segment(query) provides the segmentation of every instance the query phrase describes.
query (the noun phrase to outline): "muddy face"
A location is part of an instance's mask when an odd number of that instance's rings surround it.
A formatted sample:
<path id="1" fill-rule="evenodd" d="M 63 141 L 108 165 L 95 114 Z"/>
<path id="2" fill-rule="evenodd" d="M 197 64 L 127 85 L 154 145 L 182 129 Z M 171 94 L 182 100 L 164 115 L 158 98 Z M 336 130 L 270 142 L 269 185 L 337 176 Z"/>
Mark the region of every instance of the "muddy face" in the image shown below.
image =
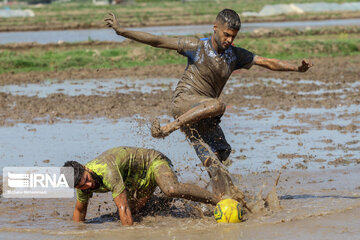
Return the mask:
<path id="1" fill-rule="evenodd" d="M 213 47 L 218 51 L 216 52 L 220 53 L 224 52 L 226 49 L 230 47 L 234 40 L 237 35 L 238 31 L 238 30 L 228 28 L 226 25 L 227 24 L 215 23 L 213 28 L 214 30 Z"/>
<path id="2" fill-rule="evenodd" d="M 91 190 L 99 188 L 99 187 L 101 184 L 101 178 L 95 173 L 91 171 L 86 170 L 84 173 L 80 182 L 76 188 L 82 190 L 86 191 L 87 190 Z"/>

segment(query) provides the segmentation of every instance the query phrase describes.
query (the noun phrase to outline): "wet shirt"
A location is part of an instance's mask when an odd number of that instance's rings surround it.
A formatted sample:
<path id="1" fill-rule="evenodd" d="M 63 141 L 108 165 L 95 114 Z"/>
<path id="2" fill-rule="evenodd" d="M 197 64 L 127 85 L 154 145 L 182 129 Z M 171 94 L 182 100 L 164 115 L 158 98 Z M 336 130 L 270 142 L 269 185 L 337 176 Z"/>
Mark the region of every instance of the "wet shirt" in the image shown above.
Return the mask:
<path id="1" fill-rule="evenodd" d="M 96 173 L 102 179 L 102 183 L 99 188 L 90 191 L 77 189 L 77 200 L 81 202 L 87 202 L 94 192 L 98 193 L 102 193 L 111 191 L 113 199 L 120 194 L 126 189 L 128 193 L 128 197 L 131 199 L 138 189 L 154 188 L 148 184 L 156 181 L 149 180 L 148 173 L 149 167 L 154 161 L 168 159 L 162 154 L 156 150 L 139 148 L 125 147 L 117 147 L 109 150 L 103 153 L 98 157 L 92 160 L 85 165 L 86 167 Z"/>
<path id="2" fill-rule="evenodd" d="M 201 39 L 187 37 L 179 38 L 178 47 L 178 53 L 188 58 L 188 64 L 182 77 L 177 86 L 175 92 L 175 96 L 181 92 L 188 92 L 192 94 L 198 94 L 204 96 L 215 98 L 219 97 L 224 87 L 232 72 L 235 70 L 243 68 L 249 69 L 253 65 L 254 54 L 242 48 L 231 46 L 227 49 L 222 54 L 218 54 L 213 47 L 211 43 L 211 38 Z"/>

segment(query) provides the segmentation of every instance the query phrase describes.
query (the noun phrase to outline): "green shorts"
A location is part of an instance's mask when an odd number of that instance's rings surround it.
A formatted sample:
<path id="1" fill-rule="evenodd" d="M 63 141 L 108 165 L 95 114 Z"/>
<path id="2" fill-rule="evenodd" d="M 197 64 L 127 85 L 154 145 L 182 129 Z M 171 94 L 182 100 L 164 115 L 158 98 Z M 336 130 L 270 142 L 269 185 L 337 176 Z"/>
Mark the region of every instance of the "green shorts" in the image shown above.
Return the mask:
<path id="1" fill-rule="evenodd" d="M 172 171 L 172 166 L 173 166 L 170 160 L 166 156 L 162 155 L 152 161 L 147 170 L 146 174 L 143 178 L 139 179 L 137 188 L 133 190 L 134 192 L 129 193 L 128 196 L 133 196 L 137 198 L 135 199 L 139 199 L 145 197 L 151 196 L 157 187 L 156 178 L 160 172 L 159 173 L 160 166 L 165 166 L 170 170 L 168 171 Z"/>

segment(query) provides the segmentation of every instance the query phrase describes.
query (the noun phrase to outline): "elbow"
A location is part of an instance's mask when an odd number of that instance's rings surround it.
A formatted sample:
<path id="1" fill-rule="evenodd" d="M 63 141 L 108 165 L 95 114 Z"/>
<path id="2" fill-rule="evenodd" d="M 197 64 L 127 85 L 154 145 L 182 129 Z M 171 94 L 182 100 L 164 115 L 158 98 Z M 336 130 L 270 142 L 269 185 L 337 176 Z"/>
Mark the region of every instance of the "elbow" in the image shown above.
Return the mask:
<path id="1" fill-rule="evenodd" d="M 153 41 L 149 43 L 149 45 L 156 48 L 160 48 L 161 46 L 161 42 L 157 41 Z"/>
<path id="2" fill-rule="evenodd" d="M 153 36 L 151 40 L 150 38 L 149 41 L 147 41 L 150 46 L 158 48 L 162 48 L 164 44 L 163 40 L 159 37 L 157 36 Z"/>
<path id="3" fill-rule="evenodd" d="M 160 46 L 158 44 L 154 43 L 150 43 L 149 45 L 153 47 L 158 48 Z"/>

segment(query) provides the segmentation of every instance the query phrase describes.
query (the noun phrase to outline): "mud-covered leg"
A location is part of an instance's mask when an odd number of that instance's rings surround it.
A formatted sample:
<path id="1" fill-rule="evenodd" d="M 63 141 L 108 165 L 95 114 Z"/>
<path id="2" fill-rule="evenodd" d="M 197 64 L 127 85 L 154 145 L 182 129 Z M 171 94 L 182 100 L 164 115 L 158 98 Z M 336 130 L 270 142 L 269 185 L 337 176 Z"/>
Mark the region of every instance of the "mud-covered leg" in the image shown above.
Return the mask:
<path id="1" fill-rule="evenodd" d="M 229 151 L 220 151 L 213 153 L 210 148 L 207 144 L 193 137 L 194 135 L 190 139 L 194 145 L 194 148 L 199 158 L 202 162 L 210 176 L 213 191 L 216 195 L 220 195 L 223 198 L 232 198 L 246 205 L 244 198 L 245 198 L 244 194 L 234 185 L 232 180 L 231 175 L 225 167 L 221 163 L 221 161 L 225 161 L 229 154 Z M 220 162 L 219 157 L 222 157 Z"/>
<path id="2" fill-rule="evenodd" d="M 158 120 L 153 121 L 151 128 L 151 132 L 152 136 L 157 138 L 166 136 L 185 125 L 194 123 L 200 120 L 217 116 L 222 115 L 225 111 L 226 107 L 225 104 L 216 99 L 208 99 L 210 100 L 205 100 L 189 110 L 182 115 L 178 117 L 172 122 L 164 126 L 160 127 L 160 124 Z"/>
<path id="3" fill-rule="evenodd" d="M 220 201 L 220 198 L 214 194 L 208 191 L 193 184 L 187 184 L 178 182 L 177 178 L 168 166 L 164 165 L 157 166 L 155 177 L 157 184 L 164 193 L 166 195 L 169 197 L 178 198 L 183 198 L 199 202 L 215 204 Z"/>
<path id="4" fill-rule="evenodd" d="M 221 190 L 226 194 L 222 197 L 230 197 L 238 201 L 244 201 L 245 196 L 241 190 L 237 187 L 234 185 L 232 180 L 231 175 L 225 167 L 221 164 L 220 164 L 219 160 L 215 159 L 211 159 L 212 164 L 208 167 L 212 169 L 211 171 L 216 173 L 218 177 L 218 185 L 223 186 Z"/>
<path id="5" fill-rule="evenodd" d="M 216 195 L 220 194 L 222 199 L 230 198 L 234 199 L 238 201 L 250 212 L 252 212 L 248 206 L 245 200 L 245 196 L 241 190 L 232 183 L 231 175 L 227 170 L 220 162 L 217 158 L 212 158 L 207 159 L 204 164 L 210 176 L 213 189 L 213 191 Z"/>
<path id="6" fill-rule="evenodd" d="M 222 165 L 216 154 L 213 153 L 205 146 L 201 144 L 195 146 L 195 150 L 202 161 L 204 166 L 209 174 L 211 180 L 213 191 L 216 195 L 219 195 L 223 197 L 232 197 L 233 189 L 237 189 L 234 185 L 232 181 L 231 176 L 227 169 Z M 244 196 L 242 194 L 242 199 Z M 205 158 L 205 160 L 201 159 Z"/>
<path id="7" fill-rule="evenodd" d="M 231 150 L 231 146 L 227 142 L 223 132 L 220 126 L 221 116 L 218 116 L 213 118 L 204 119 L 188 127 L 182 128 L 187 137 L 191 142 L 195 150 L 197 155 L 205 167 L 210 176 L 213 192 L 217 195 L 225 197 L 232 197 L 234 192 L 240 192 L 233 184 L 230 173 L 227 170 L 221 163 L 221 162 L 226 160 L 230 154 Z M 244 198 L 243 193 L 240 197 Z"/>
<path id="8" fill-rule="evenodd" d="M 197 155 L 203 164 L 209 174 L 213 190 L 216 195 L 225 196 L 223 195 L 231 196 L 230 185 L 232 185 L 232 182 L 228 172 L 221 164 L 220 160 L 225 161 L 229 154 L 220 159 L 217 157 L 221 157 L 220 150 L 215 151 L 214 153 L 213 149 L 223 149 L 230 153 L 231 149 L 230 145 L 226 142 L 225 138 L 222 133 L 221 128 L 218 128 L 216 120 L 208 119 L 210 120 L 204 120 L 195 125 L 190 128 L 185 129 L 185 132 L 192 144 Z"/>

